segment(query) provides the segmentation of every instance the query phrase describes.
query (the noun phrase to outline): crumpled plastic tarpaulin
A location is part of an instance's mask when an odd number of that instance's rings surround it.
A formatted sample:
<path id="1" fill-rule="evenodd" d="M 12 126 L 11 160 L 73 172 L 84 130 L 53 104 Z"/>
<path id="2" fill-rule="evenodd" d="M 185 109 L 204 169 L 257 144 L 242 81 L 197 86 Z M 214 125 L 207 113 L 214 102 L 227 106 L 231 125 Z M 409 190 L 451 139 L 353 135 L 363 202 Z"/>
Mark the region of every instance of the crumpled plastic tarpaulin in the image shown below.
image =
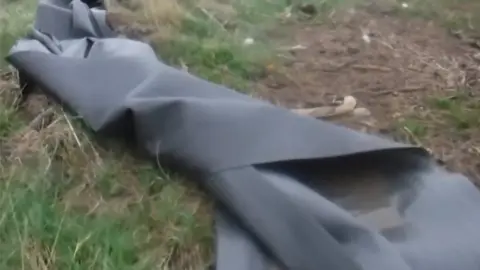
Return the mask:
<path id="1" fill-rule="evenodd" d="M 100 134 L 130 138 L 152 158 L 160 158 L 164 163 L 188 173 L 193 181 L 199 181 L 218 204 L 216 223 L 216 270 L 257 270 L 278 269 L 301 270 L 480 270 L 480 195 L 475 186 L 464 176 L 447 172 L 435 164 L 424 150 L 302 116 L 177 70 L 162 63 L 148 44 L 117 37 L 105 22 L 105 11 L 77 0 L 51 0 L 40 2 L 33 31 L 30 37 L 17 41 L 7 60 L 33 83 L 80 115 L 91 128 Z"/>

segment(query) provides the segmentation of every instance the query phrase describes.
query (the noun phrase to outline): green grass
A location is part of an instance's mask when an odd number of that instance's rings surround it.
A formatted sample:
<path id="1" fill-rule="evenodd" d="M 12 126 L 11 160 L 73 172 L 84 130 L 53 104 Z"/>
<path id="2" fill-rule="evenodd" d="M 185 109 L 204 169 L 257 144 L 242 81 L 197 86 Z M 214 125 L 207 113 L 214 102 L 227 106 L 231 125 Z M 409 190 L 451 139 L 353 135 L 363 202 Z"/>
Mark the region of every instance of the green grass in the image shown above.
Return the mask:
<path id="1" fill-rule="evenodd" d="M 421 121 L 412 117 L 403 120 L 399 122 L 399 128 L 411 133 L 412 136 L 416 136 L 414 137 L 419 139 L 424 138 L 427 134 L 427 128 L 425 124 Z"/>
<path id="2" fill-rule="evenodd" d="M 57 107 L 54 122 L 39 132 L 28 129 L 28 124 L 32 119 L 19 111 L 12 97 L 12 91 L 19 91 L 3 80 L 0 84 L 0 156 L 0 252 L 4 255 L 0 260 L 0 269 L 29 269 L 34 270 L 61 269 L 204 269 L 210 264 L 212 249 L 212 229 L 209 203 L 196 188 L 188 184 L 179 176 L 168 173 L 148 163 L 134 161 L 121 151 L 115 152 L 97 146 L 80 123 L 74 123 L 71 130 L 62 112 Z M 8 1 L 0 0 L 0 54 L 3 58 L 17 39 L 25 35 L 33 19 L 35 6 L 27 0 Z M 204 59 L 204 64 L 228 63 L 229 68 L 243 72 L 243 59 L 229 55 L 229 51 L 214 49 L 210 60 Z M 0 70 L 5 66 L 3 61 Z"/>
<path id="3" fill-rule="evenodd" d="M 459 87 L 453 95 L 448 96 L 438 95 L 427 98 L 422 104 L 428 113 L 424 115 L 410 115 L 404 120 L 397 123 L 397 130 L 407 131 L 409 137 L 413 137 L 426 144 L 438 144 L 440 152 L 446 151 L 442 148 L 450 148 L 452 142 L 461 142 L 465 145 L 474 143 L 480 131 L 480 104 L 477 96 L 468 94 L 469 92 L 473 93 L 477 90 L 467 87 Z M 480 2 L 473 0 L 411 0 L 407 1 L 397 0 L 396 14 L 409 16 L 435 22 L 449 32 L 454 33 L 456 37 L 468 42 L 473 41 L 478 42 L 480 31 Z M 409 8 L 402 8 L 400 3 L 408 3 Z"/>
<path id="4" fill-rule="evenodd" d="M 36 1 L 32 0 L 0 0 L 0 54 L 2 58 L 0 61 L 0 67 L 5 64 L 3 57 L 7 54 L 11 47 L 16 41 L 20 37 L 24 36 L 29 30 L 29 26 L 32 24 L 35 12 Z"/>
<path id="5" fill-rule="evenodd" d="M 445 142 L 450 141 L 460 141 L 475 140 L 480 129 L 480 105 L 479 99 L 464 93 L 461 88 L 458 94 L 449 96 L 436 96 L 427 98 L 424 103 L 426 109 L 423 113 L 418 112 L 409 114 L 395 124 L 395 134 L 401 134 L 406 135 L 406 141 L 416 144 L 422 143 L 429 144 L 432 140 L 440 139 Z"/>
<path id="6" fill-rule="evenodd" d="M 128 155 L 103 149 L 95 145 L 87 131 L 75 124 L 72 131 L 58 108 L 55 124 L 36 133 L 28 129 L 29 118 L 21 116 L 12 102 L 0 98 L 0 141 L 14 152 L 3 153 L 0 171 L 0 252 L 5 255 L 0 258 L 0 269 L 191 269 L 205 269 L 212 259 L 212 229 L 209 202 L 203 198 L 203 194 L 176 175 L 170 174 L 142 162 L 133 162 Z M 284 4 L 269 4 L 256 8 L 253 1 L 243 3 L 236 22 L 236 31 L 228 32 L 206 13 L 191 8 L 191 15 L 182 19 L 177 36 L 166 43 L 156 44 L 160 55 L 171 63 L 184 62 L 191 71 L 205 78 L 243 90 L 249 90 L 249 81 L 259 75 L 276 53 L 269 49 L 268 40 L 261 34 L 270 28 L 276 14 L 284 9 Z M 1 27 L 0 31 L 1 55 L 5 56 L 16 40 L 27 32 L 33 18 L 34 7 L 30 2 L 1 0 L 5 9 L 0 11 Z M 242 42 L 251 37 L 256 41 L 247 47 Z"/>
<path id="7" fill-rule="evenodd" d="M 275 61 L 275 51 L 265 35 L 277 20 L 278 16 L 288 7 L 287 1 L 247 1 L 233 1 L 233 6 L 236 14 L 222 20 L 216 17 L 215 10 L 211 11 L 194 5 L 186 5 L 186 15 L 182 18 L 178 32 L 167 42 L 159 42 L 156 47 L 158 52 L 170 63 L 176 65 L 183 64 L 187 66 L 190 72 L 211 81 L 229 86 L 237 90 L 247 92 L 252 91 L 250 83 L 252 80 L 262 76 L 266 67 Z M 245 44 L 246 39 L 251 39 L 253 44 Z"/>
<path id="8" fill-rule="evenodd" d="M 189 194 L 179 182 L 165 183 L 171 180 L 160 178 L 157 173 L 149 172 L 149 176 L 156 181 L 155 185 L 164 185 L 156 194 L 133 201 L 125 212 L 116 214 L 98 214 L 94 211 L 87 214 L 75 207 L 74 203 L 65 197 L 65 191 L 70 189 L 65 179 L 59 179 L 51 174 L 18 167 L 14 170 L 9 170 L 0 177 L 0 187 L 2 191 L 0 202 L 0 239 L 0 252 L 4 255 L 0 259 L 0 268 L 5 269 L 132 269 L 170 269 L 173 258 L 171 250 L 187 251 L 188 247 L 210 239 L 208 226 L 198 220 L 195 214 L 195 209 L 180 203 Z M 116 175 L 111 181 L 116 181 L 123 175 Z M 87 197 L 82 199 L 89 201 Z"/>
<path id="9" fill-rule="evenodd" d="M 449 126 L 453 127 L 459 132 L 468 131 L 472 129 L 476 129 L 480 128 L 480 104 L 478 99 L 469 96 L 464 94 L 458 94 L 458 95 L 446 97 L 438 97 L 432 98 L 431 102 L 431 106 L 437 110 L 449 124 Z"/>
<path id="10" fill-rule="evenodd" d="M 33 178 L 33 174 L 16 176 L 12 179 L 2 179 L 2 189 L 4 193 L 0 205 L 2 216 L 0 227 L 0 233 L 2 237 L 1 252 L 8 256 L 2 256 L 0 264 L 4 269 L 47 269 L 54 267 L 61 269 L 126 269 L 146 269 L 146 264 L 139 259 L 136 254 L 139 247 L 135 242 L 133 227 L 123 220 L 103 217 L 92 217 L 70 213 L 63 207 L 58 204 L 60 197 L 54 181 L 61 182 L 61 179 L 53 179 L 47 175 Z"/>
<path id="11" fill-rule="evenodd" d="M 306 3 L 311 2 L 317 7 L 318 15 L 309 18 L 297 9 L 291 7 L 298 2 L 287 0 L 267 1 L 245 0 L 202 0 L 178 1 L 181 11 L 163 2 L 152 2 L 152 0 L 138 0 L 140 4 L 152 11 L 146 12 L 142 9 L 133 13 L 136 18 L 148 26 L 153 27 L 155 33 L 171 32 L 168 36 L 162 35 L 152 36 L 152 42 L 161 58 L 173 65 L 187 67 L 189 72 L 211 81 L 226 85 L 237 90 L 248 93 L 253 91 L 252 81 L 265 76 L 267 67 L 275 66 L 280 63 L 276 46 L 272 42 L 272 31 L 278 29 L 281 24 L 291 24 L 301 20 L 313 23 L 318 22 L 317 18 L 339 5 L 353 1 L 331 0 L 320 0 L 300 1 Z M 174 22 L 173 31 L 168 31 L 162 22 Z M 230 9 L 225 10 L 225 5 L 229 5 Z M 164 10 L 176 10 L 169 13 Z M 280 32 L 276 31 L 277 39 Z"/>
<path id="12" fill-rule="evenodd" d="M 0 153 L 0 251 L 0 269 L 136 269 L 204 269 L 212 257 L 212 232 L 209 202 L 203 198 L 203 194 L 178 176 L 146 163 L 135 161 L 119 147 L 104 149 L 98 146 L 85 129 L 74 123 L 72 130 L 58 108 L 54 124 L 36 133 L 27 129 L 30 119 L 20 116 L 18 108 L 0 97 L 0 144 L 7 144 L 12 150 L 21 149 L 20 154 L 14 151 L 10 154 Z M 208 8 L 184 0 L 183 9 L 167 39 L 154 39 L 154 46 L 161 57 L 174 65 L 184 64 L 191 72 L 209 80 L 246 92 L 252 91 L 252 81 L 264 75 L 265 67 L 278 64 L 277 53 L 268 34 L 282 23 L 292 23 L 306 18 L 294 10 L 290 18 L 284 16 L 290 5 L 289 1 L 232 0 L 234 13 L 226 15 L 213 7 Z M 34 16 L 34 4 L 29 0 L 0 0 L 0 54 L 4 57 L 16 39 L 24 35 Z M 431 101 L 431 106 L 442 113 L 454 128 L 465 130 L 478 126 L 479 107 L 463 99 L 437 99 Z M 410 118 L 399 124 L 421 139 L 428 135 L 429 129 L 420 119 Z M 318 7 L 319 16 L 344 2 L 340 0 L 309 0 Z M 145 7 L 134 15 L 147 16 Z M 252 38 L 254 42 L 248 45 L 244 43 L 247 38 Z M 150 16 L 147 22 L 156 23 Z M 0 91 L 2 97 L 6 91 Z M 322 20 L 311 20 L 316 23 Z"/>
<path id="13" fill-rule="evenodd" d="M 15 109 L 10 107 L 6 107 L 5 105 L 0 103 L 0 139 L 8 137 L 11 133 L 19 128 L 22 124 L 18 118 Z"/>

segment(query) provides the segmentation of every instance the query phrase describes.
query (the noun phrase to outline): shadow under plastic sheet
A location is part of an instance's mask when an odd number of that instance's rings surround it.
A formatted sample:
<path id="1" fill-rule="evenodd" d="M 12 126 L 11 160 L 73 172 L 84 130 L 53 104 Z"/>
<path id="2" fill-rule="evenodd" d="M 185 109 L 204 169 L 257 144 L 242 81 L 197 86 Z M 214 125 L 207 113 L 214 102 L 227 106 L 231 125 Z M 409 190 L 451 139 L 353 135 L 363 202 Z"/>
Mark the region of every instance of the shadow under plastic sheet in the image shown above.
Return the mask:
<path id="1" fill-rule="evenodd" d="M 129 138 L 151 158 L 164 160 L 179 170 L 193 174 L 217 202 L 216 225 L 216 270 L 258 270 L 277 269 L 300 270 L 434 270 L 480 270 L 480 193 L 463 175 L 448 173 L 434 163 L 424 150 L 383 139 L 296 114 L 221 86 L 210 83 L 163 64 L 149 45 L 141 42 L 117 37 L 105 22 L 105 11 L 99 5 L 73 0 L 40 1 L 32 34 L 16 43 L 7 60 L 18 69 L 28 85 L 38 84 L 43 91 L 80 116 L 94 131 L 105 136 Z"/>

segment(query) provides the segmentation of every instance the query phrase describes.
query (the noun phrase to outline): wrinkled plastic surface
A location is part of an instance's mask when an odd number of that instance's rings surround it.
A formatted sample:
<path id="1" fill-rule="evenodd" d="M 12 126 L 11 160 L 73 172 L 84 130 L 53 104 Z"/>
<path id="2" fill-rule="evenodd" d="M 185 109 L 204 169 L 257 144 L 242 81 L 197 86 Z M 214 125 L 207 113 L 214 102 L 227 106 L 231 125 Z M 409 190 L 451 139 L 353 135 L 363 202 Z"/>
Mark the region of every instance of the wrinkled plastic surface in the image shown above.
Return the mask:
<path id="1" fill-rule="evenodd" d="M 40 2 L 35 23 L 35 30 L 30 37 L 21 40 L 12 48 L 8 60 L 28 78 L 82 117 L 89 126 L 100 134 L 130 138 L 152 158 L 158 158 L 177 169 L 190 172 L 218 202 L 216 270 L 263 270 L 280 269 L 303 270 L 480 270 L 480 193 L 464 176 L 448 173 L 434 164 L 423 150 L 294 114 L 286 110 L 200 79 L 166 65 L 157 59 L 151 47 L 145 43 L 116 37 L 105 23 L 105 12 L 77 0 L 52 0 Z"/>

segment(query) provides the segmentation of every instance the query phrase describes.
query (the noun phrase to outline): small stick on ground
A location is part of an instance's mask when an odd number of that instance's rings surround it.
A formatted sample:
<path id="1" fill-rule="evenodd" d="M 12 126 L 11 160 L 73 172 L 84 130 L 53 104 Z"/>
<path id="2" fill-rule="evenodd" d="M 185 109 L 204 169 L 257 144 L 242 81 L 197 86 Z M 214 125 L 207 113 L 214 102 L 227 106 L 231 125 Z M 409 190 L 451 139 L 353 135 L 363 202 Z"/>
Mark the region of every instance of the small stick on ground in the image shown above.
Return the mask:
<path id="1" fill-rule="evenodd" d="M 83 145 L 82 145 L 78 136 L 76 132 L 67 115 L 65 114 L 67 113 L 63 113 L 64 119 L 65 119 L 67 124 L 73 135 L 76 142 L 80 148 L 81 149 L 83 149 Z"/>
<path id="2" fill-rule="evenodd" d="M 53 116 L 54 111 L 52 107 L 51 107 L 46 110 L 45 110 L 34 118 L 29 124 L 28 127 L 35 130 L 39 131 L 41 129 L 45 126 L 51 124 L 47 122 L 49 122 L 49 118 L 52 116 Z M 46 120 L 47 123 L 46 124 L 44 120 Z"/>
<path id="3" fill-rule="evenodd" d="M 358 64 L 356 65 L 352 65 L 352 68 L 357 70 L 366 71 L 375 71 L 388 72 L 392 71 L 392 69 L 388 67 L 373 65 L 362 65 Z"/>
<path id="4" fill-rule="evenodd" d="M 322 70 L 320 71 L 329 72 L 336 72 L 350 65 L 354 64 L 357 60 L 356 59 L 354 60 L 346 61 L 346 62 L 339 64 L 331 64 L 330 67 L 320 69 Z"/>
<path id="5" fill-rule="evenodd" d="M 414 86 L 412 87 L 408 87 L 397 89 L 381 91 L 376 92 L 372 93 L 375 96 L 380 96 L 385 95 L 398 93 L 405 92 L 411 92 L 424 90 L 427 88 L 424 86 Z"/>
<path id="6" fill-rule="evenodd" d="M 422 143 L 409 128 L 404 126 L 403 129 L 408 135 L 415 143 L 418 146 L 423 147 L 423 144 Z"/>
<path id="7" fill-rule="evenodd" d="M 200 11 L 210 19 L 210 20 L 219 25 L 220 29 L 225 32 L 228 33 L 228 32 L 227 28 L 226 30 L 224 24 L 219 20 L 212 14 L 206 9 L 204 8 L 199 8 Z"/>

